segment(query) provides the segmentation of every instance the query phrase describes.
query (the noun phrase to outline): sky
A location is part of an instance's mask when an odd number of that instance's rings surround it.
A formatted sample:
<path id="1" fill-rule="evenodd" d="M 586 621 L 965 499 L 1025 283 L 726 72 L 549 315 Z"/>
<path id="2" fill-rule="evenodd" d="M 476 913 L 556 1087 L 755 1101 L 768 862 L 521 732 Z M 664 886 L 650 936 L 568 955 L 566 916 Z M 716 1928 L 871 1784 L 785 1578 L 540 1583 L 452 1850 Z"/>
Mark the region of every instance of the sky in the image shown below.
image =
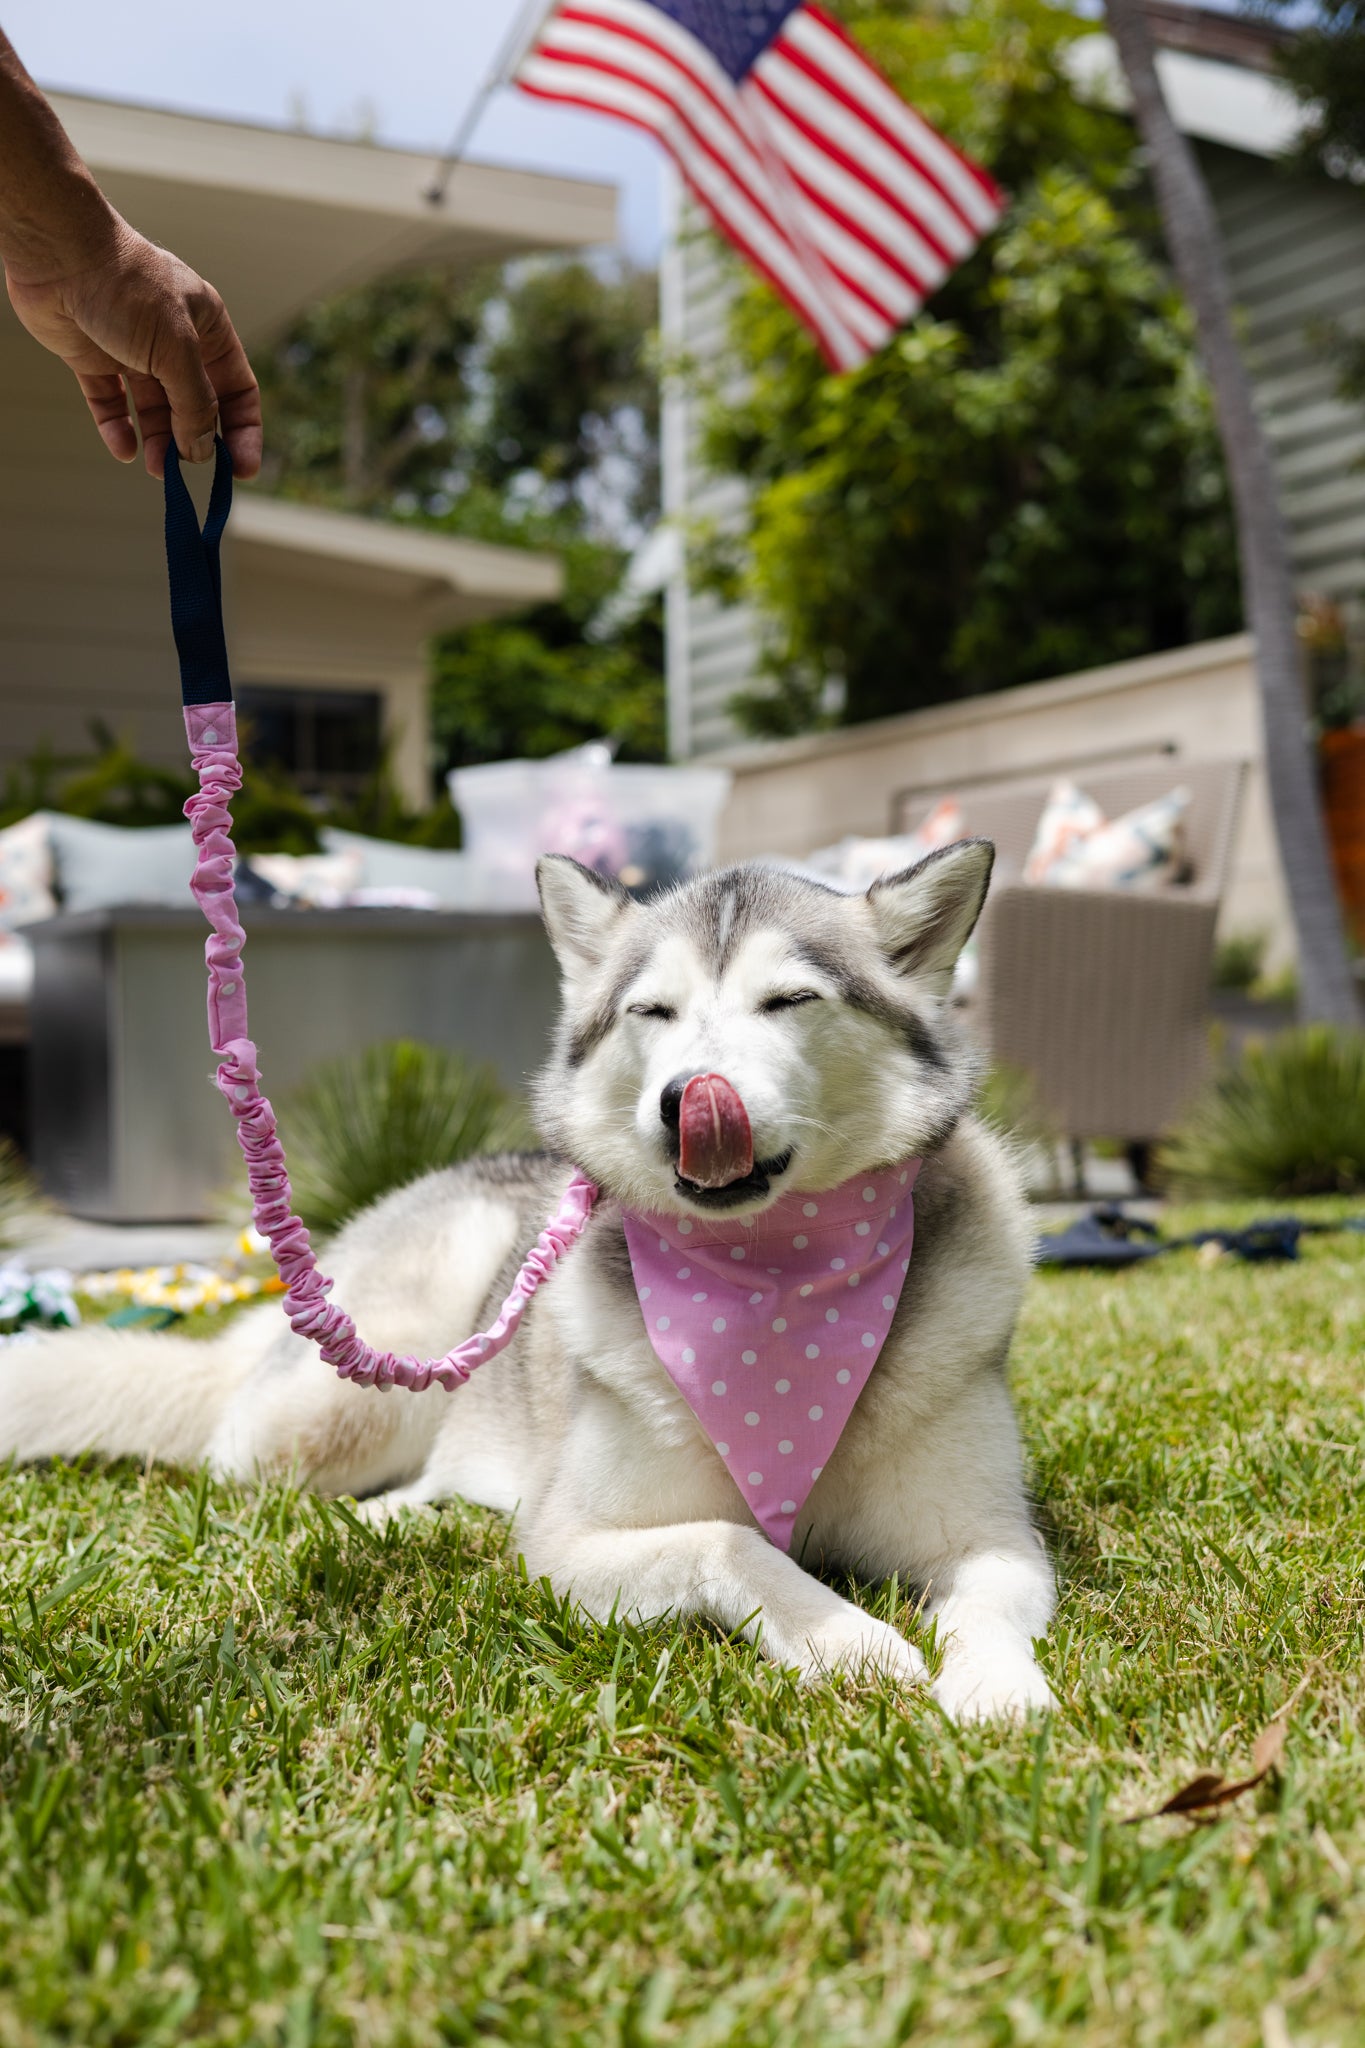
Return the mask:
<path id="1" fill-rule="evenodd" d="M 437 152 L 447 143 L 487 73 L 519 10 L 518 0 L 247 0 L 218 0 L 210 8 L 175 0 L 141 0 L 123 15 L 111 15 L 107 0 L 0 0 L 0 22 L 35 78 L 46 87 L 289 126 L 302 108 L 308 127 L 349 134 L 372 124 L 378 141 Z M 553 107 L 504 89 L 488 105 L 469 149 L 472 157 L 607 180 L 620 188 L 620 238 L 636 260 L 653 261 L 660 236 L 661 184 L 657 152 L 647 138 L 602 117 Z"/>

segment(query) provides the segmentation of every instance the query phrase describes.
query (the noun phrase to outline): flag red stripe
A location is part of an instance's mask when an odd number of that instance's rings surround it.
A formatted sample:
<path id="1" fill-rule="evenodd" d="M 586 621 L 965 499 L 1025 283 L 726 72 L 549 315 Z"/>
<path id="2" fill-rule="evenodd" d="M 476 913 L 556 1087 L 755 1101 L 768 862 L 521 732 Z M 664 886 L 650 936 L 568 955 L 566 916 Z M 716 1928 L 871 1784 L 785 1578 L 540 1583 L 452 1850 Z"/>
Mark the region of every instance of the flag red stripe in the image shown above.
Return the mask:
<path id="1" fill-rule="evenodd" d="M 908 123 L 932 136 L 935 154 L 941 149 L 977 188 L 988 207 L 998 214 L 1004 204 L 1004 193 L 988 173 L 910 107 L 844 27 L 812 0 L 808 0 L 785 24 L 775 41 L 789 58 L 801 57 L 826 86 L 834 87 L 834 75 L 828 64 L 822 65 L 807 55 L 800 33 L 800 17 L 836 40 L 848 53 L 850 62 L 896 100 Z M 940 189 L 959 214 L 963 213 L 962 201 L 954 197 L 941 171 L 931 168 L 929 155 L 920 142 L 912 143 L 904 131 L 893 127 L 871 103 L 853 98 L 849 101 L 858 118 L 877 130 L 889 144 L 907 156 Z M 964 215 L 968 225 L 982 233 L 983 225 Z M 839 88 L 842 96 L 848 97 L 845 88 Z"/>
<path id="2" fill-rule="evenodd" d="M 943 274 L 962 258 L 944 247 L 922 215 L 915 215 L 868 172 L 864 166 L 816 129 L 773 91 L 767 79 L 752 74 L 744 89 L 762 98 L 782 120 L 797 131 L 809 149 L 799 161 L 784 137 L 778 145 L 792 175 L 808 189 L 814 203 L 831 212 L 839 211 L 838 202 L 818 178 L 819 163 L 834 164 L 868 192 L 872 199 L 886 207 L 903 229 L 922 246 L 926 257 L 939 269 L 938 278 L 921 280 L 925 285 L 940 282 Z M 889 262 L 892 258 L 888 245 L 866 229 L 870 242 Z"/>
<path id="3" fill-rule="evenodd" d="M 836 346 L 825 329 L 825 323 L 809 304 L 801 300 L 762 252 L 698 182 L 688 164 L 653 123 L 637 115 L 602 106 L 582 92 L 551 89 L 518 77 L 515 82 L 521 91 L 539 99 L 605 113 L 651 135 L 669 151 L 689 192 L 725 237 L 733 244 L 813 335 L 828 366 L 835 372 L 853 367 L 862 358 Z"/>
<path id="4" fill-rule="evenodd" d="M 803 173 L 792 166 L 789 174 L 811 207 L 834 223 L 841 234 L 860 244 L 887 269 L 891 270 L 920 303 L 937 282 L 915 273 L 905 258 L 835 203 L 828 194 L 809 181 Z"/>
<path id="5" fill-rule="evenodd" d="M 770 75 L 760 65 L 746 81 L 746 90 L 763 95 L 803 136 L 814 151 L 836 163 L 917 232 L 947 267 L 962 259 L 964 248 L 954 249 L 946 239 L 943 222 L 929 219 L 924 206 L 916 206 L 896 191 L 871 166 L 814 121 L 809 113 L 784 91 L 781 75 Z M 973 227 L 938 193 L 942 207 L 950 216 L 962 245 L 969 249 L 980 237 Z M 918 168 L 906 162 L 906 176 L 920 177 Z"/>

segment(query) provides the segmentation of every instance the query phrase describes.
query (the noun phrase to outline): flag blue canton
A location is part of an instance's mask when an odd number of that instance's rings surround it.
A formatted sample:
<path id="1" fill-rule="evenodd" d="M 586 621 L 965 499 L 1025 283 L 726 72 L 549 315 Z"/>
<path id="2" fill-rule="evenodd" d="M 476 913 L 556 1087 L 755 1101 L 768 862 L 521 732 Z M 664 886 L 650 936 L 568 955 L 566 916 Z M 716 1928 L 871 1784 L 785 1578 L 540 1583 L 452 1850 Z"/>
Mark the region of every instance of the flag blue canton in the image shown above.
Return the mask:
<path id="1" fill-rule="evenodd" d="M 657 10 L 674 20 L 707 48 L 734 81 L 742 80 L 778 32 L 786 18 L 797 10 L 801 0 L 650 0 Z"/>

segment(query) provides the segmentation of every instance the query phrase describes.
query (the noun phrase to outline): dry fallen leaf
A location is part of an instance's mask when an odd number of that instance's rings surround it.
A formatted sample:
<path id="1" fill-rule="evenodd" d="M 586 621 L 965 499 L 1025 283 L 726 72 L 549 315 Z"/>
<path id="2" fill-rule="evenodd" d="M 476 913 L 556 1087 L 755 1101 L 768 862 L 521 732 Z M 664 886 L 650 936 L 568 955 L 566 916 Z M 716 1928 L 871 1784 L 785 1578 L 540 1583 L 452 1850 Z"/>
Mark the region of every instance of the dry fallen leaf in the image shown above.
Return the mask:
<path id="1" fill-rule="evenodd" d="M 1253 1747 L 1251 1772 L 1243 1778 L 1230 1780 L 1217 1771 L 1197 1774 L 1156 1809 L 1129 1817 L 1125 1825 L 1162 1815 L 1205 1812 L 1222 1806 L 1259 1785 L 1279 1761 L 1285 1744 L 1287 1725 L 1286 1710 L 1260 1730 Z"/>

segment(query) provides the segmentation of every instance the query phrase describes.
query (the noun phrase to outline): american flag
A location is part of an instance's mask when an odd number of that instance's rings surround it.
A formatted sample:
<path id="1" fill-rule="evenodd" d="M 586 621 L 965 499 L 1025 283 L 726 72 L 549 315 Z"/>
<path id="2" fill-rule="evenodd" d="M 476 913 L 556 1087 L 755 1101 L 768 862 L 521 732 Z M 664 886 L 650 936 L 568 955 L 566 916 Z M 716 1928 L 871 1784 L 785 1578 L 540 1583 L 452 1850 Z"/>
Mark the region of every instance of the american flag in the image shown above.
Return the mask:
<path id="1" fill-rule="evenodd" d="M 980 240 L 1001 214 L 1003 196 L 988 174 L 957 150 L 902 99 L 843 29 L 817 6 L 785 0 L 562 0 L 546 20 L 513 77 L 525 92 L 605 113 L 647 130 L 671 153 L 689 190 L 723 235 L 764 275 L 812 332 L 832 369 L 852 369 L 874 354 Z"/>

